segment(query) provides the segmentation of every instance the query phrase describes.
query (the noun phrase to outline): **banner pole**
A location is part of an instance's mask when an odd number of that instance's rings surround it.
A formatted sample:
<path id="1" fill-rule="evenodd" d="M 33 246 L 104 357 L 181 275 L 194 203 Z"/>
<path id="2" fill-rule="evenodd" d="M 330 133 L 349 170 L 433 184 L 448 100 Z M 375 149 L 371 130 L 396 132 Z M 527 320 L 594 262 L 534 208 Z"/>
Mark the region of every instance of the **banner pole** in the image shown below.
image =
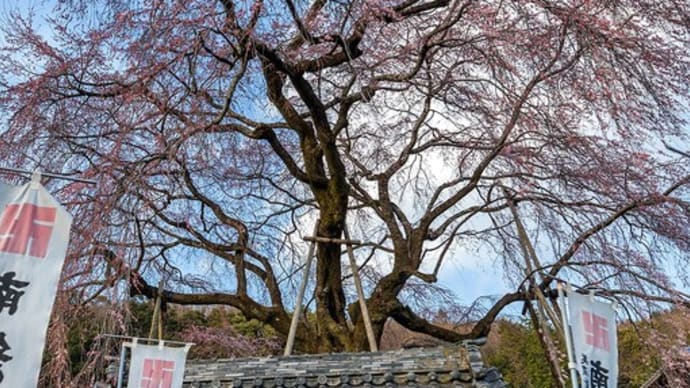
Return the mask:
<path id="1" fill-rule="evenodd" d="M 566 308 L 565 299 L 561 283 L 559 282 L 557 286 L 558 296 L 561 303 L 562 326 L 564 331 L 564 336 L 566 344 L 566 348 L 568 357 L 568 367 L 570 371 L 570 375 L 573 388 L 579 388 L 577 376 L 576 365 L 573 354 L 573 347 L 571 335 L 569 322 L 567 318 L 566 312 Z"/>
<path id="2" fill-rule="evenodd" d="M 116 338 L 119 339 L 123 339 L 131 341 L 136 341 L 139 343 L 143 342 L 150 343 L 157 343 L 162 341 L 157 339 L 142 338 L 130 336 L 123 335 L 109 334 L 100 334 L 96 337 Z M 168 340 L 164 340 L 165 344 L 192 345 L 196 345 L 196 343 L 179 341 Z"/>
<path id="3" fill-rule="evenodd" d="M 79 178 L 60 174 L 46 173 L 44 172 L 40 175 L 47 177 L 58 179 L 66 180 L 83 183 L 94 185 L 97 185 L 97 181 L 83 178 Z M 31 175 L 34 171 L 28 171 L 28 170 L 6 167 L 0 167 L 0 171 L 17 174 Z"/>
<path id="4" fill-rule="evenodd" d="M 126 348 L 124 342 L 121 345 L 121 350 L 119 366 L 118 373 L 117 388 L 122 388 L 122 384 L 124 372 L 125 364 L 125 356 Z"/>

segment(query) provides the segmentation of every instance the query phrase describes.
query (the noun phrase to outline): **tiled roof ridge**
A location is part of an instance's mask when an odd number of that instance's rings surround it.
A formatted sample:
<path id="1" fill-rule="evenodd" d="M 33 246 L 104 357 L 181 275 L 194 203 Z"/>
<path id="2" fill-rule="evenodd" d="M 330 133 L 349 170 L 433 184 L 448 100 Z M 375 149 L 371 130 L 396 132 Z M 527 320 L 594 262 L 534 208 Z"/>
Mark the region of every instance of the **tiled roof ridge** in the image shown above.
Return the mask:
<path id="1" fill-rule="evenodd" d="M 500 375 L 494 368 L 486 368 L 481 359 L 477 346 L 452 345 L 439 347 L 402 349 L 374 352 L 311 354 L 282 357 L 260 357 L 207 360 L 190 360 L 186 369 L 185 380 L 185 387 L 326 387 L 385 386 L 389 387 L 408 386 L 503 387 Z"/>

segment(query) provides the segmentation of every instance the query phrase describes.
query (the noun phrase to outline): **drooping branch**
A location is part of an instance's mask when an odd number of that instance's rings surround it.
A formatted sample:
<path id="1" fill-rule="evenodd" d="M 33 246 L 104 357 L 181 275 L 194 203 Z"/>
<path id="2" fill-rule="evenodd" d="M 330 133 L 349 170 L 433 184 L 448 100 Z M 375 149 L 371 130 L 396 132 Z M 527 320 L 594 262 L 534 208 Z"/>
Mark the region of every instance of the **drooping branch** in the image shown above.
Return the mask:
<path id="1" fill-rule="evenodd" d="M 430 335 L 436 338 L 451 342 L 457 342 L 469 339 L 474 339 L 484 337 L 488 335 L 494 322 L 501 311 L 507 306 L 514 302 L 526 299 L 525 293 L 517 292 L 515 293 L 509 293 L 500 298 L 480 320 L 473 324 L 470 332 L 466 333 L 461 333 L 435 325 L 414 313 L 410 308 L 405 306 L 398 302 L 398 306 L 393 311 L 391 315 L 397 322 L 409 329 L 418 332 Z"/>
<path id="2" fill-rule="evenodd" d="M 637 209 L 649 206 L 661 204 L 669 200 L 666 198 L 676 190 L 689 184 L 690 182 L 690 175 L 679 180 L 668 188 L 662 195 L 657 195 L 636 200 L 622 206 L 607 217 L 582 233 L 571 243 L 569 247 L 551 268 L 547 277 L 540 283 L 539 288 L 543 290 L 547 289 L 554 280 L 562 268 L 566 267 L 569 261 L 577 252 L 580 247 L 590 238 L 611 225 L 625 215 Z"/>
<path id="3" fill-rule="evenodd" d="M 251 319 L 256 319 L 271 326 L 281 333 L 287 335 L 290 323 L 290 316 L 282 309 L 278 307 L 267 307 L 256 302 L 246 295 L 238 295 L 226 293 L 181 293 L 168 290 L 162 290 L 160 294 L 164 302 L 182 305 L 223 305 L 235 307 L 241 311 L 246 318 Z M 135 296 L 140 295 L 145 296 L 151 299 L 155 299 L 159 293 L 158 287 L 148 284 L 144 278 L 136 272 L 130 272 L 130 295 Z M 299 335 L 306 342 L 309 335 L 305 327 Z"/>

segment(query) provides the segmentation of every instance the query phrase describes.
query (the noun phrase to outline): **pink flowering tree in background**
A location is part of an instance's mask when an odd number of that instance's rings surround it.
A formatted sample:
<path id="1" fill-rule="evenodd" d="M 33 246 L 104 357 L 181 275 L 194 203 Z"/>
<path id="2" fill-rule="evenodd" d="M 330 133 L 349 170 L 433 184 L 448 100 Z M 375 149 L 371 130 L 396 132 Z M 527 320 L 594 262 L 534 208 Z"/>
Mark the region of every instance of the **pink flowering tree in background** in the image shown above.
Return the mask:
<path id="1" fill-rule="evenodd" d="M 366 242 L 357 251 L 375 333 L 379 339 L 389 317 L 406 327 L 450 342 L 485 336 L 499 313 L 508 305 L 554 294 L 556 278 L 604 290 L 634 317 L 660 307 L 688 305 L 684 273 L 690 250 L 690 165 L 686 153 L 690 63 L 690 5 L 680 0 L 543 1 L 403 0 L 341 1 L 119 1 L 96 5 L 76 0 L 59 3 L 49 19 L 50 32 L 38 32 L 27 15 L 12 14 L 5 19 L 0 96 L 3 121 L 0 151 L 5 165 L 97 179 L 98 186 L 52 181 L 47 184 L 76 217 L 51 335 L 55 350 L 63 343 L 68 314 L 59 313 L 96 301 L 118 304 L 129 295 L 162 296 L 165 303 L 185 305 L 229 305 L 287 335 L 305 252 L 299 236 L 309 233 L 318 218 L 317 236 L 340 238 L 347 223 L 352 237 Z M 296 346 L 305 353 L 367 349 L 364 327 L 354 300 L 349 272 L 341 269 L 342 246 L 321 241 L 317 246 L 310 305 L 316 319 L 300 321 Z M 433 324 L 414 303 L 414 294 L 430 297 L 444 262 L 462 262 L 469 248 L 502 269 L 514 289 L 482 309 L 465 335 Z M 125 319 L 113 308 L 109 330 L 126 331 Z M 51 363 L 57 372 L 67 361 L 56 356 Z"/>

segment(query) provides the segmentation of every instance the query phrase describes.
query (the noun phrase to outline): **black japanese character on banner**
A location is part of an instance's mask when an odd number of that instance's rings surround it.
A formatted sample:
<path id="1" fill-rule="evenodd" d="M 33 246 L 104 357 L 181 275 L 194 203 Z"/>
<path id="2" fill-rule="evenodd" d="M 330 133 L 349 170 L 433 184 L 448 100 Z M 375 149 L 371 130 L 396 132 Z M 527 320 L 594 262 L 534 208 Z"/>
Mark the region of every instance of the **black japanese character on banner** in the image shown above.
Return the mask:
<path id="1" fill-rule="evenodd" d="M 584 354 L 581 355 L 581 356 L 582 374 L 583 374 L 581 377 L 583 381 L 583 385 L 587 387 L 589 387 L 588 383 L 589 381 L 589 373 L 587 365 L 589 364 L 588 357 Z"/>
<path id="2" fill-rule="evenodd" d="M 609 370 L 602 367 L 601 365 L 601 361 L 591 361 L 590 380 L 591 388 L 608 388 L 608 374 Z"/>
<path id="3" fill-rule="evenodd" d="M 8 272 L 0 276 L 0 312 L 1 314 L 6 307 L 9 311 L 9 315 L 13 315 L 16 311 L 18 307 L 19 298 L 24 295 L 24 291 L 19 291 L 20 288 L 26 287 L 31 283 L 15 280 L 14 279 L 16 272 Z"/>
<path id="4" fill-rule="evenodd" d="M 11 360 L 13 356 L 7 355 L 6 356 L 5 352 L 12 349 L 10 347 L 7 343 L 5 339 L 6 333 L 4 332 L 0 332 L 0 362 L 4 363 Z"/>
<path id="5" fill-rule="evenodd" d="M 8 344 L 5 339 L 6 333 L 2 332 L 0 332 L 0 367 L 1 368 L 3 363 L 12 360 L 13 357 L 8 354 L 4 353 L 12 349 L 10 347 Z M 0 382 L 2 382 L 4 378 L 4 376 L 1 370 L 0 368 L 0 371 Z"/>

